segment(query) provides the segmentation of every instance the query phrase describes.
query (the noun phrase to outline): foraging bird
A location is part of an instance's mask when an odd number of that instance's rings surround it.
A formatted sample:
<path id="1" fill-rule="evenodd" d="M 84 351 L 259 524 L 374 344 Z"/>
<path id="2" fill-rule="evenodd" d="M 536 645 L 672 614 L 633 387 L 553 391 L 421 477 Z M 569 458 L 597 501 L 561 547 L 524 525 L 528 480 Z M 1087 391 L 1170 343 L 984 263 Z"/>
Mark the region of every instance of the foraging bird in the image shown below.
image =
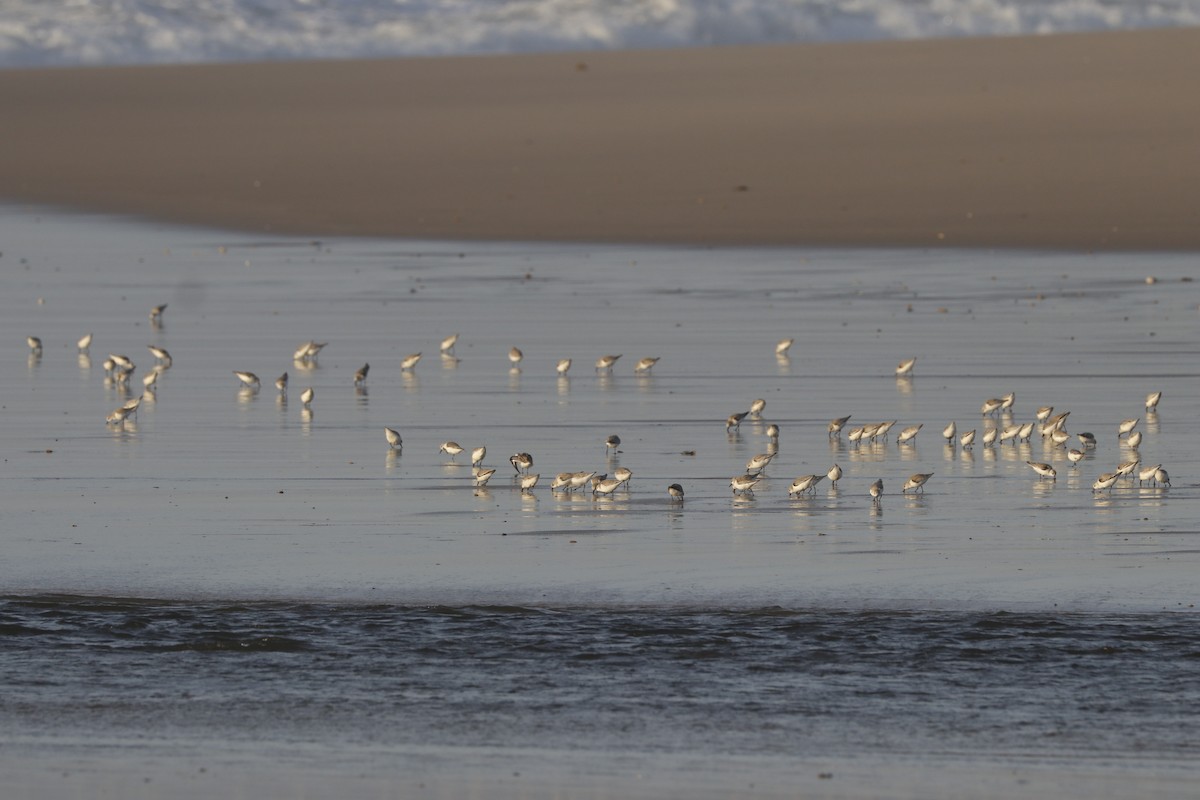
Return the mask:
<path id="1" fill-rule="evenodd" d="M 841 478 L 843 474 L 843 470 L 836 462 L 827 473 L 826 477 L 830 480 L 832 486 L 836 487 L 837 483 Z"/>
<path id="2" fill-rule="evenodd" d="M 401 371 L 411 371 L 421 359 L 422 355 L 421 351 L 409 355 L 402 359 L 400 363 L 400 367 Z"/>
<path id="3" fill-rule="evenodd" d="M 796 494 L 807 491 L 811 491 L 815 493 L 815 487 L 825 475 L 810 474 L 796 478 L 788 489 L 788 495 Z"/>
<path id="4" fill-rule="evenodd" d="M 308 387 L 301 393 L 300 398 L 302 403 L 305 408 L 309 407 L 315 397 L 315 392 L 312 387 Z"/>
<path id="5" fill-rule="evenodd" d="M 261 385 L 258 376 L 251 372 L 237 371 L 235 369 L 234 373 L 245 387 L 254 389 L 258 389 Z"/>
<path id="6" fill-rule="evenodd" d="M 456 455 L 464 451 L 464 448 L 454 441 L 446 441 L 440 445 L 439 450 L 440 453 L 445 453 L 451 456 L 452 461 Z"/>
<path id="7" fill-rule="evenodd" d="M 364 385 L 369 371 L 369 363 L 365 363 L 360 369 L 356 371 L 354 378 L 354 386 L 360 386 Z"/>
<path id="8" fill-rule="evenodd" d="M 668 486 L 667 491 L 672 500 L 680 502 L 684 500 L 685 493 L 683 488 L 679 483 L 675 483 Z"/>
<path id="9" fill-rule="evenodd" d="M 964 448 L 970 448 L 973 446 L 976 436 L 976 428 L 962 434 L 959 440 L 960 446 Z"/>
<path id="10" fill-rule="evenodd" d="M 753 487 L 762 479 L 756 475 L 747 475 L 745 474 L 731 478 L 730 485 L 735 495 L 740 494 L 744 495 L 752 493 Z"/>
<path id="11" fill-rule="evenodd" d="M 606 451 L 606 455 L 608 455 L 610 451 L 617 451 L 621 443 L 621 439 L 618 435 L 614 434 L 608 436 L 605 441 Z"/>
<path id="12" fill-rule="evenodd" d="M 786 357 L 790 348 L 794 344 L 794 339 L 790 338 L 786 338 L 778 342 L 775 348 L 776 356 Z"/>
<path id="13" fill-rule="evenodd" d="M 389 427 L 384 427 L 385 437 L 391 449 L 398 449 L 402 448 L 402 438 L 399 432 Z"/>
<path id="14" fill-rule="evenodd" d="M 523 359 L 523 352 L 518 348 L 514 346 L 510 350 L 507 356 L 514 367 L 518 365 Z"/>
<path id="15" fill-rule="evenodd" d="M 556 368 L 558 375 L 565 376 L 569 370 L 572 364 L 572 359 L 566 358 L 558 361 Z"/>
<path id="16" fill-rule="evenodd" d="M 477 470 L 474 475 L 474 479 L 475 485 L 480 487 L 485 486 L 495 473 L 496 469 L 492 468 L 487 469 Z"/>
<path id="17" fill-rule="evenodd" d="M 898 377 L 905 377 L 911 375 L 917 359 L 914 357 L 899 363 L 895 370 L 895 375 Z"/>
<path id="18" fill-rule="evenodd" d="M 749 411 L 750 415 L 756 418 L 760 416 L 765 407 L 766 403 L 765 399 L 758 398 L 751 402 Z"/>
<path id="19" fill-rule="evenodd" d="M 1042 462 L 1026 461 L 1027 465 L 1039 475 L 1039 480 L 1046 477 L 1056 481 L 1056 470 L 1052 465 Z"/>
<path id="20" fill-rule="evenodd" d="M 957 431 L 956 422 L 952 421 L 949 425 L 944 428 L 942 434 L 947 441 L 947 443 L 953 445 Z"/>
<path id="21" fill-rule="evenodd" d="M 286 391 L 288 384 L 288 373 L 285 371 L 280 377 L 276 379 L 274 384 L 278 391 L 282 393 Z"/>
<path id="22" fill-rule="evenodd" d="M 597 360 L 595 366 L 597 370 L 603 370 L 610 371 L 615 363 L 622 356 L 619 354 L 617 355 L 604 355 Z"/>
<path id="23" fill-rule="evenodd" d="M 537 484 L 540 478 L 540 474 L 530 474 L 521 475 L 519 482 L 521 493 L 530 492 Z"/>
<path id="24" fill-rule="evenodd" d="M 533 458 L 529 453 L 519 452 L 511 456 L 509 460 L 516 472 L 527 472 L 533 466 Z"/>
<path id="25" fill-rule="evenodd" d="M 85 353 L 89 351 L 93 338 L 93 334 L 89 332 L 78 340 L 77 345 L 79 353 Z"/>
<path id="26" fill-rule="evenodd" d="M 644 357 L 635 366 L 635 373 L 649 372 L 660 359 L 659 357 Z"/>
<path id="27" fill-rule="evenodd" d="M 920 489 L 921 492 L 924 492 L 924 485 L 934 473 L 920 474 L 922 473 L 915 473 L 910 476 L 905 483 L 902 489 L 902 493 L 906 493 L 911 489 Z"/>
<path id="28" fill-rule="evenodd" d="M 444 339 L 440 345 L 440 351 L 443 353 L 452 354 L 456 343 L 459 337 L 459 333 L 454 333 Z"/>
<path id="29" fill-rule="evenodd" d="M 874 502 L 878 502 L 883 493 L 883 479 L 877 479 L 869 488 L 869 492 Z"/>
<path id="30" fill-rule="evenodd" d="M 474 449 L 471 454 L 471 463 L 473 467 L 480 467 L 486 454 L 486 446 L 481 446 Z"/>
<path id="31" fill-rule="evenodd" d="M 1149 413 L 1155 412 L 1158 404 L 1162 398 L 1164 392 L 1158 391 L 1147 395 L 1145 402 L 1145 410 Z"/>
<path id="32" fill-rule="evenodd" d="M 838 436 L 845 425 L 851 417 L 851 415 L 846 416 L 831 420 L 828 424 L 828 435 L 831 437 Z"/>
<path id="33" fill-rule="evenodd" d="M 727 433 L 733 430 L 740 428 L 740 422 L 747 416 L 749 412 L 737 412 L 739 413 L 731 414 L 727 419 Z"/>

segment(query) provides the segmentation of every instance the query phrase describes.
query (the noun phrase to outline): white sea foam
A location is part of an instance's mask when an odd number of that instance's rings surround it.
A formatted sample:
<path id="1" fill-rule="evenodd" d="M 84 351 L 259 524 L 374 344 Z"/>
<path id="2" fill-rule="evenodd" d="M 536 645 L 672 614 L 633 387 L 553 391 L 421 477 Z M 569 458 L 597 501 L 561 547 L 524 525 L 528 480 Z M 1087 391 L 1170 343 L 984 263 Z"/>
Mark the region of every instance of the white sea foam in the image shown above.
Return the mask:
<path id="1" fill-rule="evenodd" d="M 0 8 L 0 67 L 442 55 L 786 42 L 1031 34 L 1075 31 L 1200 25 L 1200 0 L 1156 0 L 1150 3 L 1121 0 L 607 0 L 601 4 L 590 0 L 344 0 L 328 4 L 313 0 L 6 0 Z"/>

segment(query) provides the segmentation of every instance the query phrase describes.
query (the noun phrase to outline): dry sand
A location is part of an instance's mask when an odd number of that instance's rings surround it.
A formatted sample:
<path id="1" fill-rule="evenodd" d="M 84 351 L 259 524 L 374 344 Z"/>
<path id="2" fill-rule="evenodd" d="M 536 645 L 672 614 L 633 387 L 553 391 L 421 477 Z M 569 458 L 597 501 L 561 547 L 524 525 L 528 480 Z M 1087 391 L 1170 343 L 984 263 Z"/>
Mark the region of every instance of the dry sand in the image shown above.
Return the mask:
<path id="1" fill-rule="evenodd" d="M 1058 36 L 402 60 L 0 71 L 0 193 L 14 200 L 139 214 L 188 223 L 316 236 L 361 235 L 426 238 L 650 242 L 1031 247 L 1083 249 L 1198 249 L 1200 243 L 1200 29 Z"/>

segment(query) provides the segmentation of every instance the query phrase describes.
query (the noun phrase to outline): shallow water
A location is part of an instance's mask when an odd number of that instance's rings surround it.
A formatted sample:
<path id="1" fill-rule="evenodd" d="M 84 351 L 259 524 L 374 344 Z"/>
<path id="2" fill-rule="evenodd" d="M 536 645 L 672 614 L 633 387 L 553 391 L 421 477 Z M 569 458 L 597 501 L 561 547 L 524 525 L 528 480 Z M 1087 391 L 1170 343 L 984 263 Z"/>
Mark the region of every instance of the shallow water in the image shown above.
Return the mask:
<path id="1" fill-rule="evenodd" d="M 522 753 L 531 775 L 549 775 L 564 752 L 573 772 L 623 773 L 620 752 L 665 765 L 669 782 L 696 776 L 693 760 L 767 758 L 743 769 L 778 790 L 798 758 L 1029 758 L 1094 759 L 1139 774 L 1147 758 L 1178 767 L 1195 759 L 1194 667 L 1200 643 L 1192 629 L 1200 539 L 1195 439 L 1198 305 L 1194 256 L 884 251 L 744 250 L 283 240 L 7 208 L 0 285 L 0 403 L 8 421 L 0 483 L 5 558 L 0 558 L 5 674 L 21 676 L 0 709 L 24 752 L 84 754 L 99 740 L 126 758 L 165 743 L 247 739 L 249 752 L 319 744 L 322 759 L 383 769 L 380 754 Z M 1069 431 L 1094 431 L 1100 443 L 1076 469 L 1042 441 L 969 451 L 945 445 L 939 431 L 1006 424 L 979 415 L 982 401 L 1014 390 L 1013 422 L 1028 421 L 1041 404 L 1071 411 Z M 107 427 L 103 417 L 129 396 L 104 379 L 105 356 L 124 352 L 138 364 L 134 385 L 153 363 L 146 344 L 168 348 L 174 361 L 129 424 Z M 633 470 L 631 486 L 606 499 L 550 492 L 555 472 Z M 1094 477 L 1133 457 L 1170 470 L 1170 488 L 1122 482 L 1110 493 L 1093 493 Z M 766 425 L 782 427 L 778 453 L 753 497 L 732 497 L 728 480 L 767 445 Z M 826 436 L 827 420 L 850 413 L 854 424 L 898 419 L 887 442 L 859 445 Z M 436 450 L 447 439 L 486 448 L 496 477 L 477 491 L 465 453 L 453 462 Z M 846 475 L 810 496 L 787 497 L 792 478 L 837 464 Z M 541 484 L 521 495 L 507 457 L 532 452 Z M 1145 438 L 1136 454 L 1117 443 L 1117 422 L 1136 416 Z M 329 341 L 313 368 L 292 363 L 293 350 L 306 340 Z M 764 415 L 727 434 L 723 420 L 761 397 Z M 265 385 L 256 395 L 241 391 L 232 370 L 256 371 Z M 933 471 L 925 494 L 901 496 L 904 478 Z M 1054 463 L 1059 479 L 1039 482 L 1026 460 Z M 438 342 L 457 331 L 457 359 L 439 358 Z M 591 366 L 605 353 L 623 354 L 610 376 Z M 913 379 L 896 380 L 895 364 L 917 355 Z M 897 430 L 923 423 L 914 445 L 896 444 Z M 403 433 L 403 452 L 389 452 L 384 425 Z M 649 375 L 632 374 L 641 356 L 662 357 Z M 866 486 L 882 476 L 887 494 L 874 505 Z M 1146 393 L 1165 392 L 1157 414 L 1143 411 Z M 270 385 L 286 369 L 292 377 L 286 398 Z M 353 371 L 370 362 L 366 389 L 352 386 Z M 95 333 L 89 358 L 76 354 L 76 339 Z M 775 358 L 776 341 L 795 338 L 789 359 Z M 424 353 L 413 373 L 399 371 L 401 357 Z M 515 344 L 526 356 L 516 372 L 505 355 Z M 574 358 L 568 379 L 555 377 L 555 362 Z M 664 491 L 676 481 L 688 492 L 682 505 Z M 42 337 L 41 357 L 30 356 L 25 336 Z M 606 456 L 604 438 L 616 432 L 621 452 Z M 309 414 L 299 400 L 306 386 L 317 392 Z M 157 329 L 147 312 L 169 303 Z"/>

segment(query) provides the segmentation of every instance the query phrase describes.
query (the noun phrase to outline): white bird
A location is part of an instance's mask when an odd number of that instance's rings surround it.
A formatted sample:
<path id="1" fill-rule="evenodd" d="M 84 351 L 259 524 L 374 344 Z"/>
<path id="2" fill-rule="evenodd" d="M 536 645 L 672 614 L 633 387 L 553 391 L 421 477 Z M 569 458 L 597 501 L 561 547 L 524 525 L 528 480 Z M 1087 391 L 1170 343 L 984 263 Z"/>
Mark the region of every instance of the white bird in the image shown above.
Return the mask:
<path id="1" fill-rule="evenodd" d="M 527 472 L 533 465 L 533 458 L 529 453 L 519 452 L 509 457 L 510 463 L 518 473 L 523 472 Z"/>
<path id="2" fill-rule="evenodd" d="M 1011 392 L 999 398 L 1001 399 L 1001 404 L 1000 411 L 1010 411 L 1014 405 L 1015 399 L 1015 392 Z"/>
<path id="3" fill-rule="evenodd" d="M 1118 426 L 1118 438 L 1133 431 L 1141 418 L 1135 418 L 1133 419 L 1127 419 L 1120 422 Z"/>
<path id="4" fill-rule="evenodd" d="M 947 443 L 953 445 L 955 437 L 957 434 L 957 429 L 956 422 L 952 421 L 949 425 L 944 428 L 942 432 L 943 438 L 947 439 Z"/>
<path id="5" fill-rule="evenodd" d="M 838 481 L 842 478 L 843 472 L 839 465 L 835 463 L 826 474 L 826 476 L 830 481 L 832 486 L 836 486 Z"/>
<path id="6" fill-rule="evenodd" d="M 400 363 L 400 369 L 403 371 L 411 371 L 421 359 L 422 355 L 421 351 L 409 355 L 403 358 Z"/>
<path id="7" fill-rule="evenodd" d="M 1143 435 L 1141 431 L 1134 431 L 1129 435 L 1125 441 L 1126 446 L 1132 449 L 1137 449 L 1140 445 L 1143 439 Z"/>
<path id="8" fill-rule="evenodd" d="M 749 412 L 739 412 L 730 415 L 727 419 L 727 433 L 733 430 L 739 429 L 741 421 L 747 416 Z"/>
<path id="9" fill-rule="evenodd" d="M 828 424 L 828 435 L 832 437 L 840 435 L 841 431 L 852 415 L 849 415 L 831 420 Z"/>
<path id="10" fill-rule="evenodd" d="M 1035 414 L 1035 419 L 1040 422 L 1045 422 L 1053 412 L 1054 408 L 1053 406 L 1044 406 L 1039 408 L 1038 408 Z"/>
<path id="11" fill-rule="evenodd" d="M 902 489 L 902 493 L 906 493 L 911 489 L 919 489 L 924 493 L 924 485 L 934 473 L 920 474 L 922 473 L 915 473 L 910 476 L 905 483 Z"/>
<path id="12" fill-rule="evenodd" d="M 384 426 L 384 430 L 386 439 L 389 445 L 393 449 L 397 449 L 402 448 L 402 438 L 399 432 L 389 427 Z"/>
<path id="13" fill-rule="evenodd" d="M 173 359 L 166 349 L 153 345 L 147 345 L 147 347 L 158 363 L 168 366 L 173 363 Z"/>
<path id="14" fill-rule="evenodd" d="M 796 478 L 789 488 L 788 495 L 797 494 L 807 491 L 813 491 L 815 494 L 815 486 L 826 476 L 815 474 L 811 474 Z"/>
<path id="15" fill-rule="evenodd" d="M 765 468 L 775 456 L 775 453 L 763 453 L 753 456 L 746 464 L 746 474 L 761 474 Z"/>
<path id="16" fill-rule="evenodd" d="M 759 398 L 752 401 L 749 411 L 750 415 L 756 418 L 760 416 L 765 407 L 766 403 L 765 399 Z"/>
<path id="17" fill-rule="evenodd" d="M 492 468 L 486 469 L 476 470 L 474 474 L 474 481 L 476 486 L 485 486 L 495 473 L 496 469 Z"/>
<path id="18" fill-rule="evenodd" d="M 509 350 L 508 357 L 513 366 L 518 365 L 523 359 L 523 352 L 518 348 L 514 346 Z"/>
<path id="19" fill-rule="evenodd" d="M 982 404 L 981 411 L 982 415 L 989 415 L 998 412 L 1001 408 L 1005 400 L 998 398 L 992 398 L 987 400 Z"/>
<path id="20" fill-rule="evenodd" d="M 1067 453 L 1067 459 L 1071 462 L 1073 467 L 1077 466 L 1078 462 L 1082 460 L 1085 456 L 1084 451 L 1076 449 L 1069 449 Z"/>
<path id="21" fill-rule="evenodd" d="M 914 357 L 900 362 L 895 370 L 895 375 L 898 377 L 903 377 L 911 375 L 917 359 Z"/>
<path id="22" fill-rule="evenodd" d="M 27 343 L 32 354 L 41 354 L 43 350 L 43 345 L 41 339 L 35 336 L 27 336 Z"/>
<path id="23" fill-rule="evenodd" d="M 613 475 L 619 482 L 625 484 L 627 489 L 633 474 L 630 469 L 623 467 L 619 467 L 614 470 Z"/>
<path id="24" fill-rule="evenodd" d="M 464 448 L 454 441 L 446 441 L 440 445 L 439 450 L 440 453 L 445 453 L 451 456 L 452 461 L 456 455 L 464 451 Z"/>
<path id="25" fill-rule="evenodd" d="M 1171 484 L 1168 472 L 1164 469 L 1160 467 L 1155 473 L 1154 480 L 1157 484 L 1162 485 L 1170 486 Z"/>
<path id="26" fill-rule="evenodd" d="M 598 474 L 594 472 L 580 471 L 571 473 L 568 481 L 567 488 L 572 491 L 581 489 L 589 483 Z"/>
<path id="27" fill-rule="evenodd" d="M 519 480 L 520 488 L 522 492 L 530 492 L 537 484 L 540 478 L 540 474 L 528 474 L 528 473 L 521 476 Z"/>
<path id="28" fill-rule="evenodd" d="M 315 397 L 315 393 L 313 387 L 308 387 L 301 393 L 300 398 L 302 403 L 305 408 L 309 407 Z"/>
<path id="29" fill-rule="evenodd" d="M 1030 461 L 1026 461 L 1027 465 L 1039 475 L 1039 480 L 1045 476 L 1056 481 L 1056 469 L 1051 465 L 1046 463 Z"/>
<path id="30" fill-rule="evenodd" d="M 776 356 L 787 356 L 789 350 L 795 340 L 791 338 L 781 339 L 776 345 L 775 350 Z"/>
<path id="31" fill-rule="evenodd" d="M 616 355 L 604 355 L 597 360 L 595 366 L 597 370 L 611 371 L 612 367 L 621 356 L 621 354 Z"/>
<path id="32" fill-rule="evenodd" d="M 869 492 L 874 502 L 878 502 L 879 498 L 883 495 L 883 479 L 877 479 L 869 488 Z"/>
<path id="33" fill-rule="evenodd" d="M 912 441 L 923 426 L 923 424 L 914 425 L 908 426 L 901 430 L 897 437 L 897 443 L 906 443 Z"/>
<path id="34" fill-rule="evenodd" d="M 159 322 L 165 310 L 168 306 L 167 304 L 164 304 L 153 307 L 149 313 L 149 319 L 153 322 Z"/>
<path id="35" fill-rule="evenodd" d="M 274 384 L 279 392 L 286 392 L 288 384 L 288 373 L 285 371 L 280 377 L 276 379 Z"/>
<path id="36" fill-rule="evenodd" d="M 735 495 L 740 493 L 745 494 L 752 493 L 753 487 L 762 479 L 756 475 L 747 475 L 745 474 L 731 478 L 730 485 Z"/>
<path id="37" fill-rule="evenodd" d="M 1121 476 L 1119 473 L 1106 473 L 1100 475 L 1093 484 L 1093 492 L 1111 489 L 1112 487 Z"/>
<path id="38" fill-rule="evenodd" d="M 608 436 L 605 441 L 606 451 L 606 455 L 608 455 L 610 451 L 617 451 L 621 443 L 621 439 L 618 435 L 614 434 Z"/>
<path id="39" fill-rule="evenodd" d="M 1147 395 L 1145 402 L 1145 410 L 1149 413 L 1155 412 L 1158 404 L 1162 398 L 1164 392 L 1158 391 Z"/>
<path id="40" fill-rule="evenodd" d="M 364 385 L 370 368 L 369 363 L 365 363 L 361 368 L 356 371 L 354 378 L 354 386 L 360 386 Z"/>
<path id="41" fill-rule="evenodd" d="M 234 373 L 245 387 L 257 389 L 260 387 L 260 380 L 253 372 L 235 371 Z"/>
<path id="42" fill-rule="evenodd" d="M 449 354 L 453 353 L 455 345 L 459 337 L 459 333 L 454 333 L 444 339 L 440 345 L 440 352 Z"/>
<path id="43" fill-rule="evenodd" d="M 1085 449 L 1095 448 L 1097 443 L 1096 437 L 1090 432 L 1082 432 L 1076 435 Z"/>
<path id="44" fill-rule="evenodd" d="M 565 376 L 569 370 L 572 364 L 572 359 L 566 358 L 558 361 L 556 368 L 558 375 Z"/>
<path id="45" fill-rule="evenodd" d="M 481 466 L 483 460 L 486 455 L 486 446 L 481 446 L 474 449 L 471 454 L 471 463 L 473 467 L 477 467 Z"/>
<path id="46" fill-rule="evenodd" d="M 77 345 L 79 352 L 85 353 L 89 351 L 93 338 L 93 334 L 89 332 L 78 340 Z"/>
<path id="47" fill-rule="evenodd" d="M 778 424 L 770 424 L 766 430 L 766 434 L 769 440 L 774 443 L 778 442 L 780 431 Z"/>
<path id="48" fill-rule="evenodd" d="M 635 366 L 635 372 L 640 373 L 645 372 L 649 372 L 660 359 L 659 357 L 644 357 Z"/>
<path id="49" fill-rule="evenodd" d="M 959 439 L 960 446 L 964 448 L 969 448 L 973 446 L 976 436 L 976 428 L 962 434 Z"/>
<path id="50" fill-rule="evenodd" d="M 1144 468 L 1138 471 L 1139 484 L 1149 481 L 1153 481 L 1157 473 L 1161 468 L 1161 464 L 1157 464 L 1150 467 Z"/>
<path id="51" fill-rule="evenodd" d="M 623 483 L 618 479 L 614 477 L 612 478 L 607 478 L 593 482 L 593 495 L 610 495 Z"/>

